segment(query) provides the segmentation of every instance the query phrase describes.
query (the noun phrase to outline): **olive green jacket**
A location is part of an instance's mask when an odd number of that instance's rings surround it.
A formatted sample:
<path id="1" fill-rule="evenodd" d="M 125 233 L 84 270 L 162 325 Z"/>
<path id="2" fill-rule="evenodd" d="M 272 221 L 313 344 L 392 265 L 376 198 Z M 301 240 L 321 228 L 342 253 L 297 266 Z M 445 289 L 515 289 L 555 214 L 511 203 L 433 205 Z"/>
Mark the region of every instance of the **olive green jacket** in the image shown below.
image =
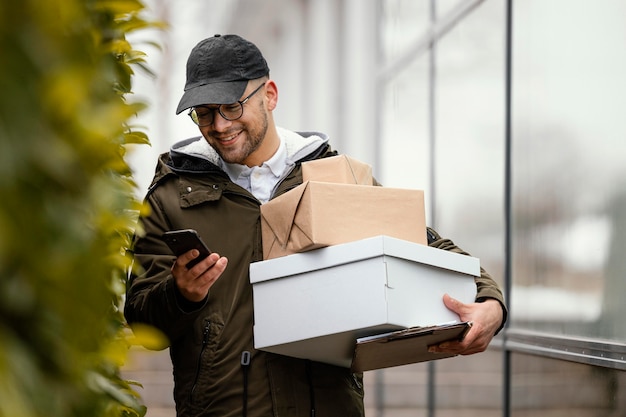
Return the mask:
<path id="1" fill-rule="evenodd" d="M 155 176 L 146 198 L 150 213 L 139 220 L 143 233 L 135 239 L 133 250 L 140 272 L 133 274 L 129 281 L 124 315 L 129 323 L 146 323 L 160 329 L 168 337 L 175 384 L 174 395 L 178 417 L 215 416 L 286 417 L 331 416 L 364 416 L 362 375 L 351 373 L 349 369 L 258 351 L 253 347 L 253 313 L 252 288 L 249 279 L 249 264 L 262 259 L 260 216 L 260 202 L 251 194 L 231 181 L 220 168 L 216 156 L 191 155 L 180 150 L 202 137 L 180 142 L 159 158 Z M 206 299 L 199 303 L 192 303 L 184 299 L 178 291 L 170 271 L 174 257 L 160 238 L 166 230 L 195 228 L 210 248 L 229 259 L 227 269 L 211 288 Z M 317 134 L 316 138 L 304 144 L 287 144 L 289 163 L 293 167 L 273 192 L 276 197 L 302 183 L 300 164 L 304 161 L 335 155 L 328 145 L 326 137 Z M 485 273 L 477 282 L 478 297 L 496 298 L 502 303 L 502 296 L 496 283 Z M 434 235 L 434 244 L 450 250 L 461 251 L 449 241 Z M 301 133 L 306 139 L 313 136 Z"/>

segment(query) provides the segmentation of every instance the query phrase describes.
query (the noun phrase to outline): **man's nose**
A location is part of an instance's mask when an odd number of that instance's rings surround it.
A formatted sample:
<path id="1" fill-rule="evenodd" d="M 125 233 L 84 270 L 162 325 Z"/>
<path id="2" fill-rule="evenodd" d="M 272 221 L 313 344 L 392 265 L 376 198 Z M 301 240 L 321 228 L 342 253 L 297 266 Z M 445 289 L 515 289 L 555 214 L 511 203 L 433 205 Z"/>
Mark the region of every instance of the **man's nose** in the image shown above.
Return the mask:
<path id="1" fill-rule="evenodd" d="M 215 111 L 213 123 L 214 130 L 221 131 L 229 127 L 232 123 L 233 122 L 229 120 L 224 118 L 219 111 Z"/>

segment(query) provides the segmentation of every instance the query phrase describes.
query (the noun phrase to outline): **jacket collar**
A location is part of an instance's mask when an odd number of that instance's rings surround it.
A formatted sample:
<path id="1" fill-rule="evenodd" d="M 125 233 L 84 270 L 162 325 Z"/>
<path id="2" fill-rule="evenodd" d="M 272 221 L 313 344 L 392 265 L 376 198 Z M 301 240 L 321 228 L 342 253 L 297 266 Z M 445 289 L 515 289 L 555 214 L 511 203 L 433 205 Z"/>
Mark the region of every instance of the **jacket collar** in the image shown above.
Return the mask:
<path id="1" fill-rule="evenodd" d="M 175 173 L 182 174 L 191 174 L 214 173 L 226 175 L 221 167 L 222 163 L 221 158 L 202 136 L 197 136 L 180 141 L 173 145 L 168 153 L 161 154 L 158 161 L 156 172 L 151 185 L 150 190 L 163 178 L 169 174 Z M 291 166 L 310 157 L 319 153 L 321 149 L 327 147 L 329 139 L 326 134 L 318 132 L 297 132 L 277 127 L 278 133 L 285 146 L 287 164 Z"/>
<path id="2" fill-rule="evenodd" d="M 199 173 L 213 171 L 216 169 L 222 170 L 224 163 L 216 152 L 201 135 L 181 141 L 173 145 L 170 150 L 170 160 L 167 164 L 173 171 L 178 172 Z M 316 132 L 295 132 L 283 128 L 277 127 L 278 134 L 285 146 L 287 165 L 293 165 L 328 142 L 328 136 L 322 133 Z"/>

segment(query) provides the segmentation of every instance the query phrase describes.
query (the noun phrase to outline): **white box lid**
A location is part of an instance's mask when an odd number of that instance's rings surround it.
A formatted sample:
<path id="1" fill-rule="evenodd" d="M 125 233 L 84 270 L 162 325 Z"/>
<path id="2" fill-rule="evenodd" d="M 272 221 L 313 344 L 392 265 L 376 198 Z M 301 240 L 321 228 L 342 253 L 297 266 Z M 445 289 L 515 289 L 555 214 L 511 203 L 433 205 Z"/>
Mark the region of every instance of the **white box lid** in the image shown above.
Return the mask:
<path id="1" fill-rule="evenodd" d="M 385 255 L 417 262 L 474 276 L 480 276 L 480 260 L 476 258 L 399 239 L 381 235 L 374 237 L 282 257 L 263 261 L 255 262 L 250 265 L 250 280 L 252 284 L 297 274 L 307 271 L 313 271 Z"/>

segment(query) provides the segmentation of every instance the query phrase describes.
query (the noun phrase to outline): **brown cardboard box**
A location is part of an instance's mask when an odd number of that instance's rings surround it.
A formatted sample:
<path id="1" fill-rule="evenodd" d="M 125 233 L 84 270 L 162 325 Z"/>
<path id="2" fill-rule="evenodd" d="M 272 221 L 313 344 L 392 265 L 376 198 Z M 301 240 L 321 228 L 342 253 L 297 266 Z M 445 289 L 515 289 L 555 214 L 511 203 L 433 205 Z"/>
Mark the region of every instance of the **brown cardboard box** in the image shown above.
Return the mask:
<path id="1" fill-rule="evenodd" d="M 380 235 L 385 235 L 421 244 L 427 245 L 424 205 L 424 195 L 422 190 L 415 190 L 309 181 L 261 206 L 261 219 L 264 259 L 270 259 L 327 246 L 354 241 Z"/>
<path id="2" fill-rule="evenodd" d="M 364 185 L 373 185 L 372 169 L 371 166 L 348 156 L 344 155 L 337 156 L 319 159 L 303 163 L 302 168 L 303 182 L 310 181 Z"/>

